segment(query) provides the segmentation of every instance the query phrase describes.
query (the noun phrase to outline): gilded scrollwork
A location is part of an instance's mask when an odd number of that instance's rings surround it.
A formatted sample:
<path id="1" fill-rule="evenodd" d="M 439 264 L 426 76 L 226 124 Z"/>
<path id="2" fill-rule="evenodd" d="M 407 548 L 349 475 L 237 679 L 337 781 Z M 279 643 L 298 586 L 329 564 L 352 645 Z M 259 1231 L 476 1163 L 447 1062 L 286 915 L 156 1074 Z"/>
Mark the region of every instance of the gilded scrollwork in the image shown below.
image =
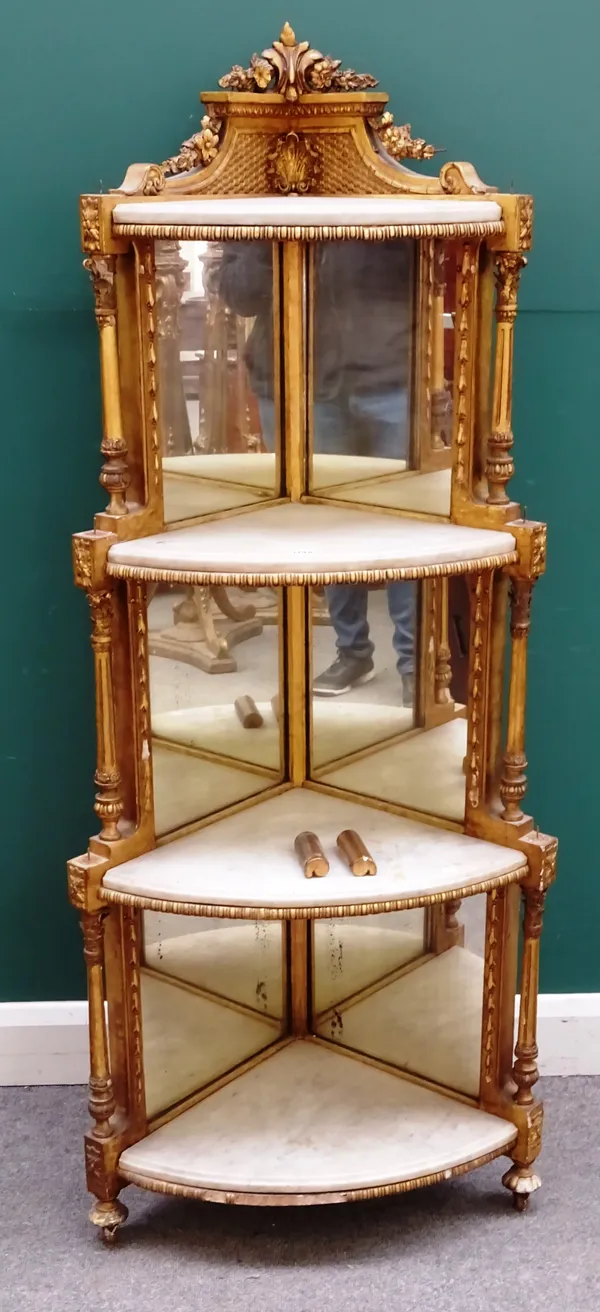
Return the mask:
<path id="1" fill-rule="evenodd" d="M 473 165 L 467 162 L 459 162 L 453 161 L 445 163 L 440 172 L 440 182 L 443 192 L 453 195 L 484 194 L 496 192 L 497 188 L 489 186 L 482 181 Z"/>
<path id="2" fill-rule="evenodd" d="M 381 144 L 389 155 L 396 159 L 402 159 L 407 158 L 424 160 L 433 158 L 436 152 L 436 148 L 422 139 L 411 137 L 411 124 L 398 125 L 394 124 L 392 112 L 387 111 L 378 117 L 370 120 L 370 125 Z"/>
<path id="3" fill-rule="evenodd" d="M 369 74 L 361 74 L 352 69 L 340 69 L 341 60 L 325 56 L 319 51 L 311 48 L 307 41 L 298 41 L 290 25 L 286 22 L 278 39 L 260 55 L 253 55 L 247 68 L 236 64 L 219 82 L 219 86 L 231 91 L 254 92 L 275 91 L 291 101 L 297 100 L 300 95 L 312 92 L 342 92 L 361 91 L 377 85 L 377 80 Z"/>
<path id="4" fill-rule="evenodd" d="M 321 177 L 322 171 L 322 157 L 318 145 L 309 141 L 304 135 L 292 131 L 279 138 L 274 148 L 267 157 L 266 169 L 268 182 L 272 190 L 284 194 L 305 194 L 315 189 Z"/>

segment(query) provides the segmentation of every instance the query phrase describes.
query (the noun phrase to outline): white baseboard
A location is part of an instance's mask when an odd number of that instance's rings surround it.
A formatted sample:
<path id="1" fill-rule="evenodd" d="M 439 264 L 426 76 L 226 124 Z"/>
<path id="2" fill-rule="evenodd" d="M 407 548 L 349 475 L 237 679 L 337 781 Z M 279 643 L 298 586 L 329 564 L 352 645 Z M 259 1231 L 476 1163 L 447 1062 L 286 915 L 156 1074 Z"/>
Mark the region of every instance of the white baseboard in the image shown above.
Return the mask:
<path id="1" fill-rule="evenodd" d="M 87 1082 L 89 1069 L 88 1048 L 87 1002 L 83 1001 L 66 1002 L 28 1002 L 0 1004 L 0 1086 L 63 1085 L 83 1084 Z M 542 994 L 539 999 L 538 1042 L 540 1053 L 539 1065 L 541 1076 L 600 1075 L 600 993 Z"/>

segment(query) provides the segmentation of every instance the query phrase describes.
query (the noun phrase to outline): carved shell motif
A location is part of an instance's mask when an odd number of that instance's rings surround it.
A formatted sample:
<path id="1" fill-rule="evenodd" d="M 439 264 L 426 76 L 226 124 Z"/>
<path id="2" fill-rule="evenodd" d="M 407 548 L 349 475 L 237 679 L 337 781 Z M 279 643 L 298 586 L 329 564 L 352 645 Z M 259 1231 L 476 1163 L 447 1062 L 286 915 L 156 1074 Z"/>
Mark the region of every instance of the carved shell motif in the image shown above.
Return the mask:
<path id="1" fill-rule="evenodd" d="M 292 131 L 279 139 L 275 147 L 267 157 L 267 177 L 272 190 L 285 194 L 305 194 L 314 189 L 321 176 L 322 170 L 321 153 L 316 143 L 309 142 L 306 137 Z"/>
<path id="2" fill-rule="evenodd" d="M 377 85 L 377 80 L 369 74 L 360 74 L 351 69 L 340 70 L 341 60 L 335 60 L 310 47 L 307 41 L 298 42 L 292 28 L 286 23 L 277 41 L 260 55 L 253 55 L 248 69 L 236 64 L 220 81 L 220 86 L 231 91 L 259 92 L 269 90 L 282 94 L 289 100 L 297 100 L 302 93 L 333 91 L 360 91 Z"/>

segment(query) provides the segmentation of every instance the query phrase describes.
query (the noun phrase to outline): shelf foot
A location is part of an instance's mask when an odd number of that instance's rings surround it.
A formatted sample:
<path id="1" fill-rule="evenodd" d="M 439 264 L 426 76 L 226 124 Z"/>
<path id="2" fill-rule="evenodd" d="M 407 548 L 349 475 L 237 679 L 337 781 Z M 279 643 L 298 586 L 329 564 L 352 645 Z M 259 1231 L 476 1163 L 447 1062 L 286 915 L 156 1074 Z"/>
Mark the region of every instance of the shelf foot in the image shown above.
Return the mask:
<path id="1" fill-rule="evenodd" d="M 99 1228 L 101 1240 L 108 1246 L 114 1245 L 117 1239 L 117 1233 L 119 1226 L 125 1222 L 129 1214 L 126 1206 L 116 1198 L 106 1202 L 96 1202 L 89 1215 L 90 1222 Z"/>
<path id="2" fill-rule="evenodd" d="M 528 1167 L 521 1167 L 514 1165 L 502 1176 L 502 1183 L 512 1194 L 513 1207 L 519 1212 L 527 1211 L 531 1195 L 541 1187 L 541 1179 Z"/>

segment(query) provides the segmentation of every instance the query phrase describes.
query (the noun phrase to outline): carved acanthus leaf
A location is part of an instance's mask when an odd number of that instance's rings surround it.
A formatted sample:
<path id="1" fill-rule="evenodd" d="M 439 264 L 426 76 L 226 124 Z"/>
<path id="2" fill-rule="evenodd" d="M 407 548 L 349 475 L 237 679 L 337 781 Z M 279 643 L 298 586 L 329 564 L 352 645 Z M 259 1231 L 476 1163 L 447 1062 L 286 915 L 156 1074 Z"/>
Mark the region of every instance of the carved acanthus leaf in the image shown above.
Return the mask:
<path id="1" fill-rule="evenodd" d="M 290 24 L 286 23 L 277 41 L 260 55 L 253 55 L 248 69 L 236 64 L 220 81 L 220 86 L 231 91 L 259 92 L 270 90 L 282 94 L 289 100 L 297 100 L 299 95 L 314 92 L 343 92 L 360 91 L 377 85 L 377 80 L 369 74 L 361 74 L 352 69 L 340 70 L 341 61 L 324 55 L 304 41 L 298 42 Z"/>
<path id="2" fill-rule="evenodd" d="M 267 158 L 267 176 L 272 189 L 282 194 L 306 194 L 314 189 L 322 173 L 322 162 L 320 150 L 316 143 L 310 141 L 304 136 L 293 131 L 279 139 Z"/>
<path id="3" fill-rule="evenodd" d="M 386 112 L 377 118 L 370 120 L 370 125 L 387 153 L 395 159 L 409 158 L 414 159 L 430 159 L 436 154 L 436 148 L 422 139 L 412 139 L 410 124 L 394 125 L 393 116 L 390 112 Z"/>

